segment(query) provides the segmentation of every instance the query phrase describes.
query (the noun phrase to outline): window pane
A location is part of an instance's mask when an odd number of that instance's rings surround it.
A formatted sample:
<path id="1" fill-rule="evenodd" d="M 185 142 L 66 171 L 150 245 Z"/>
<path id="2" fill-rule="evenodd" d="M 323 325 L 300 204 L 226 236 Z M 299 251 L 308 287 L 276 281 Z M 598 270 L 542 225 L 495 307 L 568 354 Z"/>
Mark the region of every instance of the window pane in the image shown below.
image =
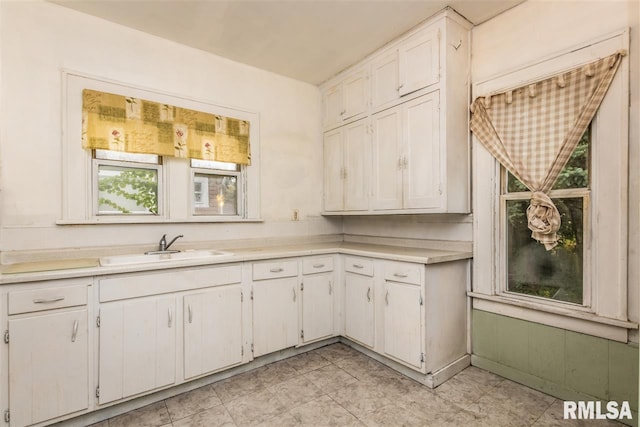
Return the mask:
<path id="1" fill-rule="evenodd" d="M 591 136 L 590 127 L 588 127 L 579 142 L 566 165 L 558 177 L 552 189 L 564 189 L 589 188 L 589 177 L 588 173 L 590 140 Z M 524 192 L 529 191 L 524 185 L 509 172 L 507 172 L 507 192 Z"/>
<path id="2" fill-rule="evenodd" d="M 526 210 L 529 200 L 510 200 L 506 201 L 507 217 L 507 254 L 508 276 L 507 291 L 579 304 L 583 303 L 583 197 L 569 198 L 553 199 L 561 215 L 561 226 L 558 232 L 559 242 L 553 250 L 547 251 L 544 246 L 531 238 L 531 232 L 527 226 Z"/>
<path id="3" fill-rule="evenodd" d="M 240 165 L 233 163 L 222 162 L 206 160 L 195 159 L 191 159 L 191 167 L 196 168 L 215 169 L 219 170 L 234 171 L 240 171 Z"/>
<path id="4" fill-rule="evenodd" d="M 195 174 L 194 181 L 194 192 L 193 196 L 194 204 L 194 215 L 238 215 L 237 186 L 237 177 L 228 175 L 202 174 Z"/>
<path id="5" fill-rule="evenodd" d="M 152 154 L 145 154 L 131 153 L 107 150 L 95 149 L 95 158 L 100 159 L 120 161 L 128 161 L 133 162 L 155 164 L 159 164 L 159 156 Z"/>
<path id="6" fill-rule="evenodd" d="M 98 165 L 98 214 L 158 214 L 158 171 L 154 169 L 136 168 L 105 165 Z"/>

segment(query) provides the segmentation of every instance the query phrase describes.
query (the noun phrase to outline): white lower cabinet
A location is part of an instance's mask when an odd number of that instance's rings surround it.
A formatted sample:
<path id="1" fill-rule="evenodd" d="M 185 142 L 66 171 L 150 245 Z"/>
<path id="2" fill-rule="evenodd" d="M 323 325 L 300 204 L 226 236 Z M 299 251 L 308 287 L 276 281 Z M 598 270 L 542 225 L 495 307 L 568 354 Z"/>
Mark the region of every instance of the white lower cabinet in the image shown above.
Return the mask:
<path id="1" fill-rule="evenodd" d="M 175 320 L 176 306 L 176 297 L 172 295 L 148 297 L 102 304 L 100 308 L 99 369 L 99 405 L 139 394 L 176 383 L 176 351 L 177 345 Z"/>
<path id="2" fill-rule="evenodd" d="M 345 301 L 344 305 L 345 331 L 346 336 L 368 347 L 373 348 L 375 343 L 375 321 L 374 298 L 375 283 L 373 275 L 373 261 L 366 259 L 350 257 L 346 257 L 345 262 Z"/>
<path id="3" fill-rule="evenodd" d="M 253 305 L 253 355 L 256 357 L 298 345 L 298 295 L 300 282 L 298 276 L 298 260 L 293 259 L 279 261 L 254 263 L 253 268 L 252 301 Z"/>
<path id="4" fill-rule="evenodd" d="M 416 368 L 421 369 L 424 360 L 423 353 L 423 317 L 422 290 L 420 286 L 406 284 L 389 281 L 385 281 L 384 294 L 384 353 L 389 356 Z"/>
<path id="5" fill-rule="evenodd" d="M 333 261 L 333 256 L 327 257 L 311 257 L 303 260 L 303 276 L 301 286 L 301 303 L 300 307 L 301 319 L 301 343 L 305 344 L 311 342 L 330 337 L 334 334 L 334 291 L 335 285 Z"/>
<path id="6" fill-rule="evenodd" d="M 7 293 L 8 304 L 5 340 L 8 344 L 8 408 L 3 416 L 10 421 L 10 425 L 25 426 L 48 421 L 66 415 L 85 410 L 89 407 L 89 356 L 88 315 L 88 285 L 84 283 L 68 286 L 68 282 L 64 281 L 60 284 L 56 282 L 46 283 L 25 290 L 29 285 L 13 288 Z"/>
<path id="7" fill-rule="evenodd" d="M 243 297 L 240 284 L 218 287 L 185 296 L 183 308 L 184 316 L 184 378 L 188 379 L 236 365 L 242 362 L 243 350 L 243 317 L 242 313 Z"/>

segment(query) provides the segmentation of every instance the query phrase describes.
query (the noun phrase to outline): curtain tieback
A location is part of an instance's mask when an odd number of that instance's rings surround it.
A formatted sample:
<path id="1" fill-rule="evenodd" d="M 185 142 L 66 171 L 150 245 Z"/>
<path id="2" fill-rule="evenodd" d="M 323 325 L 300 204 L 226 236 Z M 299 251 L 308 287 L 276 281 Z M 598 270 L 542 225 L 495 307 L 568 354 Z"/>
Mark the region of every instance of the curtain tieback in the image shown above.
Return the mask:
<path id="1" fill-rule="evenodd" d="M 560 226 L 561 221 L 559 212 L 554 204 L 546 194 L 540 191 L 535 191 L 532 195 L 527 211 L 528 227 L 532 232 L 532 238 L 544 244 L 547 250 L 554 248 L 557 244 L 558 238 L 556 233 Z"/>

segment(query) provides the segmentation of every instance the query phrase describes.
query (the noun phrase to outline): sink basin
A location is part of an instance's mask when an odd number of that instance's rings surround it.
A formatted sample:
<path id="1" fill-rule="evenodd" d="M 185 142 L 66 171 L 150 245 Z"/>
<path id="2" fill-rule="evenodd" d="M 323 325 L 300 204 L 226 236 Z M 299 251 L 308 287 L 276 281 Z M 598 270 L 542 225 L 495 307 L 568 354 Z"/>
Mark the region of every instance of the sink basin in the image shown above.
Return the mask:
<path id="1" fill-rule="evenodd" d="M 224 256 L 229 256 L 233 253 L 214 250 L 185 250 L 187 251 L 161 253 L 139 254 L 120 255 L 104 257 L 100 258 L 100 265 L 104 266 L 127 265 L 132 264 L 153 263 L 170 261 L 199 259 L 210 258 L 218 258 Z"/>

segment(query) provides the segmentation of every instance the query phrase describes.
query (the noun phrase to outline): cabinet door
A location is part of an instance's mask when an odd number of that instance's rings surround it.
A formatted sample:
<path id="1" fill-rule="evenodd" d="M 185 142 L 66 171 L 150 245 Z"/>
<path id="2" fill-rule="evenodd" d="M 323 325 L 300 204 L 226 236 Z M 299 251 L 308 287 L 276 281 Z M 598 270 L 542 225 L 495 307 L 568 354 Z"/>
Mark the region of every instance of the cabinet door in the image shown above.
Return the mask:
<path id="1" fill-rule="evenodd" d="M 442 193 L 441 174 L 441 165 L 444 160 L 441 157 L 441 145 L 439 127 L 439 97 L 437 91 L 403 104 L 403 115 L 404 119 L 403 128 L 405 145 L 403 190 L 404 194 L 404 207 L 409 209 L 414 208 L 437 208 L 441 206 Z"/>
<path id="2" fill-rule="evenodd" d="M 324 117 L 324 126 L 327 127 L 340 123 L 342 120 L 344 115 L 343 104 L 343 99 L 342 82 L 337 82 L 337 83 L 326 89 L 323 95 Z"/>
<path id="3" fill-rule="evenodd" d="M 171 296 L 149 297 L 126 301 L 102 304 L 100 308 L 100 332 L 99 368 L 100 404 L 131 396 L 175 383 L 176 330 L 175 323 L 175 297 Z"/>
<path id="4" fill-rule="evenodd" d="M 332 336 L 333 332 L 333 273 L 328 273 L 311 275 L 303 277 L 302 306 L 302 341 L 305 343 Z"/>
<path id="5" fill-rule="evenodd" d="M 417 286 L 386 281 L 384 293 L 384 350 L 386 354 L 405 363 L 418 368 L 422 367 L 421 359 L 423 344 L 422 322 L 421 287 Z"/>
<path id="6" fill-rule="evenodd" d="M 373 60 L 371 69 L 372 79 L 372 108 L 378 109 L 386 104 L 390 103 L 399 98 L 399 74 L 398 51 L 394 49 L 381 56 Z"/>
<path id="7" fill-rule="evenodd" d="M 376 114 L 372 118 L 373 133 L 372 142 L 372 163 L 373 167 L 372 176 L 372 209 L 379 210 L 402 209 L 402 160 L 401 156 L 402 150 L 401 105 Z"/>
<path id="8" fill-rule="evenodd" d="M 366 70 L 359 70 L 345 77 L 343 84 L 343 101 L 342 120 L 344 120 L 365 112 L 367 108 L 368 97 L 367 82 L 367 75 Z"/>
<path id="9" fill-rule="evenodd" d="M 242 362 L 242 298 L 240 285 L 219 287 L 196 294 L 189 295 L 184 297 L 184 373 L 185 379 L 222 369 Z"/>
<path id="10" fill-rule="evenodd" d="M 439 81 L 439 30 L 431 30 L 433 31 L 420 32 L 414 35 L 399 45 L 399 56 L 400 74 L 399 95 L 402 96 L 436 83 Z"/>
<path id="11" fill-rule="evenodd" d="M 323 190 L 324 194 L 324 211 L 341 211 L 344 207 L 344 182 L 343 145 L 342 141 L 343 135 L 342 129 L 337 129 L 333 131 L 325 133 L 324 138 L 323 160 L 324 168 L 324 186 Z"/>
<path id="12" fill-rule="evenodd" d="M 87 309 L 33 316 L 9 321 L 10 340 L 9 349 L 9 405 L 11 417 L 11 425 L 23 426 L 41 422 L 88 408 L 89 396 Z"/>
<path id="13" fill-rule="evenodd" d="M 360 210 L 367 210 L 369 202 L 368 191 L 369 174 L 370 169 L 368 160 L 370 157 L 370 144 L 369 133 L 367 132 L 368 124 L 368 120 L 361 120 L 343 128 L 344 154 L 344 166 L 345 170 L 344 177 L 344 208 L 349 211 Z"/>
<path id="14" fill-rule="evenodd" d="M 372 277 L 363 276 L 346 272 L 345 279 L 345 335 L 350 338 L 372 348 L 374 345 L 374 333 L 375 329 L 374 320 L 374 281 Z"/>
<path id="15" fill-rule="evenodd" d="M 286 348 L 298 345 L 298 287 L 299 283 L 296 277 L 258 281 L 253 283 L 253 321 L 254 355 L 256 357 Z"/>

